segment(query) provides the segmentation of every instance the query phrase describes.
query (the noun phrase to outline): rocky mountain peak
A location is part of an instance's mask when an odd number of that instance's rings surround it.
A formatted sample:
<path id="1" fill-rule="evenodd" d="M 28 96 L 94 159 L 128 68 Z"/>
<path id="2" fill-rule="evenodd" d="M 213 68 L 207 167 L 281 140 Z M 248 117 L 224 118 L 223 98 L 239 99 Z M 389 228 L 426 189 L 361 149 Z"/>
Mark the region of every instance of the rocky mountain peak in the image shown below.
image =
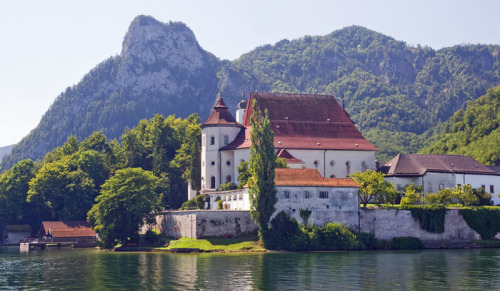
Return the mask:
<path id="1" fill-rule="evenodd" d="M 201 64 L 202 50 L 198 43 L 194 34 L 184 23 L 176 22 L 163 23 L 150 16 L 141 15 L 135 18 L 131 24 L 127 33 L 124 38 L 121 56 L 126 60 L 132 58 L 134 62 L 138 61 L 145 65 L 151 65 L 159 61 L 163 63 L 167 63 L 171 66 L 197 67 Z"/>

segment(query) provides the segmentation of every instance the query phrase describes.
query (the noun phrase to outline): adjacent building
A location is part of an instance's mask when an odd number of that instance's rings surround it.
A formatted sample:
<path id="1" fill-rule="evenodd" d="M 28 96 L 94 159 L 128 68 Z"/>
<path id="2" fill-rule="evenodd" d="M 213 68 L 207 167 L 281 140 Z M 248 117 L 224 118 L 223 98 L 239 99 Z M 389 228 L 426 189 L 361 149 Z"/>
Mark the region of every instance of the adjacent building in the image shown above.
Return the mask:
<path id="1" fill-rule="evenodd" d="M 301 210 L 308 210 L 312 212 L 309 221 L 319 225 L 322 225 L 330 221 L 345 222 L 350 224 L 358 219 L 359 203 L 359 186 L 355 181 L 350 178 L 323 178 L 316 169 L 275 169 L 275 182 L 278 201 L 275 205 L 276 210 L 274 214 L 284 211 L 298 221 L 302 222 L 300 215 Z M 240 190 L 214 192 L 209 195 L 210 201 L 208 204 L 210 209 L 217 210 L 220 199 L 224 210 L 250 210 L 250 204 L 248 188 L 244 188 Z"/>
<path id="2" fill-rule="evenodd" d="M 500 193 L 500 174 L 469 156 L 457 155 L 435 154 L 398 154 L 398 155 L 378 169 L 386 175 L 386 180 L 394 183 L 398 190 L 401 191 L 408 184 L 422 185 L 424 193 L 437 192 L 445 188 L 452 188 L 458 185 L 463 185 L 467 184 L 474 188 L 482 187 L 484 190 L 492 195 L 492 199 L 495 205 L 500 204 L 500 200 L 497 194 Z"/>

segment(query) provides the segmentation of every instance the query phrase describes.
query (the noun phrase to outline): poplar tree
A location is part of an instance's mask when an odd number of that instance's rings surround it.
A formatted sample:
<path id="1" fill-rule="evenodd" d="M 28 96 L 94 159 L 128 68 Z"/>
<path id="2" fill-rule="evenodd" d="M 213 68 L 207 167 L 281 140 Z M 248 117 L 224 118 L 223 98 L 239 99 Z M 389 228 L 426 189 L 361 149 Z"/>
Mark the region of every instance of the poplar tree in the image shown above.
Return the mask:
<path id="1" fill-rule="evenodd" d="M 251 117 L 251 131 L 250 136 L 251 140 L 249 168 L 251 176 L 249 180 L 249 190 L 251 206 L 250 214 L 252 218 L 257 224 L 259 228 L 259 235 L 266 246 L 269 236 L 269 222 L 271 217 L 275 210 L 275 205 L 277 201 L 275 185 L 274 181 L 277 155 L 274 146 L 274 139 L 269 118 L 267 108 L 265 114 L 262 118 L 261 112 L 257 105 L 257 100 L 253 101 L 253 113 Z"/>

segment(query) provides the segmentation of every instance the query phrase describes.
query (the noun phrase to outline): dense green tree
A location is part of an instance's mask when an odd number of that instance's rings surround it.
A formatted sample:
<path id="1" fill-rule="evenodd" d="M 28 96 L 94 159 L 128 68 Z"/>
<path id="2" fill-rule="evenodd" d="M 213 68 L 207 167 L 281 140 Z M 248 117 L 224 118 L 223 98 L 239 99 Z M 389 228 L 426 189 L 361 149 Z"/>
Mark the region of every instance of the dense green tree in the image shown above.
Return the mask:
<path id="1" fill-rule="evenodd" d="M 47 216 L 54 220 L 85 220 L 86 214 L 91 207 L 95 192 L 93 181 L 82 170 L 70 171 L 70 167 L 67 159 L 45 164 L 36 175 L 29 183 L 29 188 L 27 201 L 33 204 L 40 211 L 42 216 Z"/>
<path id="2" fill-rule="evenodd" d="M 117 171 L 115 175 L 109 179 L 102 185 L 101 194 L 96 198 L 96 202 L 88 214 L 88 221 L 98 233 L 102 244 L 101 246 L 106 249 L 112 249 L 118 242 L 123 242 L 130 238 L 137 236 L 140 228 L 145 223 L 154 223 L 154 211 L 159 210 L 161 199 L 161 195 L 156 192 L 158 180 L 150 171 L 146 171 L 140 168 L 125 168 Z"/>
<path id="3" fill-rule="evenodd" d="M 32 206 L 27 202 L 27 198 L 29 187 L 29 182 L 35 175 L 36 168 L 34 162 L 28 159 L 19 162 L 14 167 L 0 175 L 0 227 L 9 224 L 32 224 L 32 227 L 38 227 L 36 220 L 36 214 Z"/>
<path id="4" fill-rule="evenodd" d="M 251 131 L 250 135 L 251 143 L 250 152 L 249 171 L 251 176 L 249 180 L 249 190 L 251 206 L 250 215 L 259 227 L 259 235 L 266 245 L 269 236 L 269 222 L 271 217 L 275 210 L 275 205 L 277 201 L 275 184 L 274 181 L 277 155 L 274 146 L 274 137 L 267 111 L 267 108 L 263 117 L 255 99 L 253 105 L 253 113 L 251 117 Z"/>
<path id="5" fill-rule="evenodd" d="M 369 202 L 374 200 L 378 202 L 392 202 L 392 199 L 395 197 L 396 191 L 392 182 L 388 182 L 383 179 L 385 175 L 379 172 L 368 169 L 364 172 L 357 171 L 350 175 L 360 186 L 359 193 L 360 201 L 366 209 L 366 206 Z"/>

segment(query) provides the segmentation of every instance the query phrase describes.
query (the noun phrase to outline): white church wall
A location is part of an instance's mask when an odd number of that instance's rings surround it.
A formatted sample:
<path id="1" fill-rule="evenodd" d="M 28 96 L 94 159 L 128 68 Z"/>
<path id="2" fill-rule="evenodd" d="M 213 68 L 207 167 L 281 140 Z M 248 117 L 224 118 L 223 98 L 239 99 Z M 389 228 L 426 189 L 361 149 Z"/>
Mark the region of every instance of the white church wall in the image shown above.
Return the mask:
<path id="1" fill-rule="evenodd" d="M 206 127 L 202 129 L 202 156 L 201 154 L 202 162 L 202 189 L 218 189 L 222 181 L 224 184 L 227 174 L 227 166 L 224 159 L 222 162 L 220 159 L 219 149 L 233 141 L 240 130 L 240 127 L 224 126 L 219 126 L 215 127 Z M 215 176 L 215 187 L 212 187 L 211 178 Z M 233 172 L 232 167 L 229 176 Z"/>
<path id="2" fill-rule="evenodd" d="M 375 169 L 375 151 L 355 151 L 333 150 L 307 150 L 287 149 L 290 154 L 303 161 L 306 168 L 313 169 L 317 169 L 323 177 L 330 177 L 343 178 L 356 171 L 364 171 L 367 169 Z"/>
<path id="3" fill-rule="evenodd" d="M 235 180 L 234 173 L 234 155 L 232 151 L 221 151 L 221 178 L 220 183 L 223 184 L 227 183 L 228 181 L 234 183 L 236 179 Z"/>

